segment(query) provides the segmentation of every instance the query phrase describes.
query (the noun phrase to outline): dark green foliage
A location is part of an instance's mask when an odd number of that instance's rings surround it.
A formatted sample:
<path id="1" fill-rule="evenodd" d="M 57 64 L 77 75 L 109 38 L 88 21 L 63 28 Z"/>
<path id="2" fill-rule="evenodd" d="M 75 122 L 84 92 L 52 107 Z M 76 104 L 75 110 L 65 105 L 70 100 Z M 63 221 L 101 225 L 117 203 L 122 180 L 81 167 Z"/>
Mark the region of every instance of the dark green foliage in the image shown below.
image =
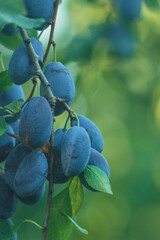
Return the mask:
<path id="1" fill-rule="evenodd" d="M 28 17 L 31 18 L 44 18 L 46 22 L 51 21 L 53 14 L 54 10 L 54 6 L 55 0 L 23 0 L 26 7 L 28 13 Z M 35 29 L 42 30 L 43 26 L 46 24 L 44 24 L 40 26 Z"/>
<path id="2" fill-rule="evenodd" d="M 28 52 L 26 47 L 24 43 L 22 43 L 14 52 L 10 60 L 8 73 L 10 78 L 12 82 L 18 85 L 20 85 L 24 83 L 33 77 L 35 71 L 31 60 L 28 54 Z M 36 40 L 35 38 L 31 38 L 31 42 L 34 49 L 36 53 L 42 61 L 43 59 L 43 47 L 40 41 Z"/>
<path id="3" fill-rule="evenodd" d="M 89 160 L 88 165 L 92 165 L 97 167 L 101 169 L 107 176 L 109 179 L 110 175 L 110 169 L 107 161 L 99 152 L 92 148 L 91 150 L 91 154 Z M 83 185 L 88 189 L 92 191 L 97 191 L 91 187 L 87 182 L 84 175 L 84 172 L 80 174 L 80 178 Z"/>
<path id="4" fill-rule="evenodd" d="M 14 179 L 18 168 L 20 164 L 23 160 L 31 151 L 31 150 L 22 144 L 19 144 L 13 149 L 7 157 L 6 159 L 5 166 L 5 174 L 7 183 L 10 187 L 13 191 L 14 190 L 13 185 Z"/>
<path id="5" fill-rule="evenodd" d="M 91 150 L 91 146 L 89 137 L 85 129 L 81 127 L 74 126 L 69 129 L 66 133 L 64 137 L 63 142 L 61 148 L 61 161 L 64 174 L 69 177 L 76 176 L 80 174 L 83 171 L 87 165 L 89 160 Z"/>
<path id="6" fill-rule="evenodd" d="M 78 115 L 79 121 L 81 127 L 85 128 L 85 129 L 87 132 L 90 138 L 91 143 L 91 147 L 95 149 L 100 152 L 102 152 L 103 148 L 104 148 L 104 144 L 102 135 L 99 129 L 91 120 L 86 117 L 82 115 Z M 75 120 L 75 125 L 77 125 L 77 123 Z"/>
<path id="7" fill-rule="evenodd" d="M 21 198 L 23 198 L 33 196 L 36 191 L 43 185 L 46 180 L 48 172 L 48 165 L 47 160 L 45 156 L 42 152 L 38 151 L 35 150 L 29 154 L 23 159 L 18 168 L 16 172 L 13 184 L 13 187 L 17 195 Z"/>
<path id="8" fill-rule="evenodd" d="M 23 90 L 24 89 L 20 86 L 16 86 L 18 85 L 13 84 L 13 86 L 5 91 L 0 93 L 0 106 L 4 107 L 4 106 L 9 104 L 19 99 L 23 99 L 25 102 L 25 98 Z M 19 115 L 15 117 L 10 117 L 6 118 L 7 123 L 8 122 L 12 122 L 16 121 L 18 117 L 20 117 Z M 2 110 L 0 110 L 0 116 L 4 116 L 9 114 L 8 113 Z M 24 102 L 20 102 L 20 105 L 24 104 L 22 103 Z"/>
<path id="9" fill-rule="evenodd" d="M 5 133 L 0 139 L 0 162 L 4 161 L 10 151 L 15 145 L 15 139 L 12 137 L 6 134 L 9 133 L 14 134 L 14 132 L 11 126 L 9 124 L 8 127 Z"/>
<path id="10" fill-rule="evenodd" d="M 14 192 L 12 192 L 12 191 L 7 184 L 5 177 L 6 176 L 2 173 L 0 173 L 0 218 L 7 219 L 5 218 L 10 218 L 14 213 L 16 209 L 17 205 L 17 198 Z"/>
<path id="11" fill-rule="evenodd" d="M 6 221 L 10 224 L 8 225 L 13 226 L 13 224 L 11 220 L 10 219 L 6 219 Z M 17 233 L 15 233 L 13 237 L 13 240 L 17 240 Z"/>
<path id="12" fill-rule="evenodd" d="M 19 127 L 19 134 L 22 142 L 27 145 L 34 149 L 42 147 L 49 139 L 51 134 L 53 122 L 53 118 L 51 108 L 49 104 L 45 98 L 43 97 L 32 97 L 22 113 L 21 116 Z"/>
<path id="13" fill-rule="evenodd" d="M 75 88 L 74 81 L 70 73 L 67 69 L 62 63 L 58 62 L 49 63 L 45 69 L 44 74 L 47 79 L 51 85 L 51 89 L 54 95 L 66 100 L 67 104 L 70 106 L 75 96 Z M 55 109 L 55 113 L 54 111 L 55 116 L 57 116 L 61 114 L 64 110 L 63 105 L 59 103 L 57 103 Z M 41 96 L 45 95 L 44 90 L 42 85 L 41 83 L 41 88 L 40 90 Z"/>

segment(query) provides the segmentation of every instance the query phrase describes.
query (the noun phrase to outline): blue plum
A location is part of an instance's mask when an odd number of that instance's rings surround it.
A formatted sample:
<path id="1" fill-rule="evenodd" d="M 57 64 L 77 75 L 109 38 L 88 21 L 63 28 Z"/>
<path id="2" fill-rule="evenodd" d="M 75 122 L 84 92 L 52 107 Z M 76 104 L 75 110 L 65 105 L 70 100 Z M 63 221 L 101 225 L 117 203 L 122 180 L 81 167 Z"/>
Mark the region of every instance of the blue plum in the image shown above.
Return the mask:
<path id="1" fill-rule="evenodd" d="M 9 133 L 14 134 L 14 132 L 11 126 L 9 124 L 8 127 L 6 131 L 2 137 L 0 139 L 0 162 L 4 161 L 10 151 L 15 145 L 15 140 L 12 136 L 11 138 L 9 135 L 6 134 Z"/>
<path id="2" fill-rule="evenodd" d="M 33 149 L 36 149 L 42 147 L 49 140 L 52 130 L 53 122 L 53 118 L 51 109 L 49 104 L 47 101 L 44 97 L 32 97 L 25 108 L 21 114 L 21 117 L 19 125 L 19 133 L 22 143 L 23 143 L 27 145 Z"/>
<path id="3" fill-rule="evenodd" d="M 8 222 L 10 226 L 13 226 L 13 224 L 11 220 L 10 219 L 6 219 L 4 220 Z M 17 240 L 17 233 L 15 233 L 13 237 L 13 240 Z"/>
<path id="4" fill-rule="evenodd" d="M 0 173 L 0 218 L 6 219 L 11 217 L 14 213 L 16 209 L 17 205 L 17 199 L 16 195 L 9 187 L 6 181 L 5 175 L 2 173 Z"/>
<path id="5" fill-rule="evenodd" d="M 15 34 L 20 30 L 12 25 L 14 24 L 6 24 L 2 30 L 2 33 L 8 36 L 11 36 Z"/>
<path id="6" fill-rule="evenodd" d="M 85 129 L 87 132 L 90 138 L 91 143 L 91 147 L 95 149 L 100 152 L 102 152 L 103 148 L 104 148 L 104 144 L 102 135 L 99 129 L 91 120 L 86 117 L 82 115 L 78 115 L 79 120 L 80 124 L 81 127 L 85 128 Z M 77 125 L 77 123 L 75 120 L 75 125 Z"/>
<path id="7" fill-rule="evenodd" d="M 28 17 L 33 18 L 44 18 L 46 21 L 47 22 L 51 20 L 54 12 L 54 4 L 56 0 L 23 0 L 28 13 Z M 42 30 L 45 24 L 44 24 L 35 29 Z"/>
<path id="8" fill-rule="evenodd" d="M 28 53 L 27 49 L 24 43 L 22 43 L 14 52 L 10 59 L 8 73 L 10 78 L 12 82 L 18 85 L 20 85 L 24 83 L 34 76 L 35 71 L 31 60 Z M 43 59 L 43 48 L 42 43 L 34 38 L 31 38 L 31 43 L 36 53 L 42 61 Z"/>
<path id="9" fill-rule="evenodd" d="M 25 98 L 23 90 L 24 89 L 20 86 L 18 86 L 14 84 L 13 83 L 12 87 L 3 92 L 0 93 L 0 106 L 4 107 L 6 105 L 10 104 L 10 103 L 19 99 L 23 99 L 25 102 Z M 19 113 L 16 117 L 10 117 L 6 118 L 6 121 L 10 123 L 11 122 L 12 122 L 16 121 L 18 117 L 20 117 Z M 8 114 L 8 113 L 4 112 L 6 111 L 0 110 L 0 116 L 4 116 Z M 23 102 L 19 102 L 20 106 L 24 103 Z"/>
<path id="10" fill-rule="evenodd" d="M 74 81 L 70 73 L 67 69 L 63 64 L 59 62 L 54 62 L 56 63 L 49 63 L 46 67 L 44 73 L 45 76 L 51 85 L 51 89 L 54 95 L 59 97 L 63 99 L 67 99 L 67 104 L 70 106 L 75 96 L 75 88 Z M 59 103 L 57 103 L 55 109 L 54 115 L 57 116 L 64 112 L 63 105 Z M 40 92 L 41 96 L 45 95 L 42 83 L 41 85 Z"/>
<path id="11" fill-rule="evenodd" d="M 39 187 L 39 188 L 33 195 L 28 197 L 22 198 L 19 197 L 19 200 L 23 203 L 28 205 L 32 205 L 37 203 L 41 200 L 44 195 L 45 191 L 45 182 L 43 185 Z"/>
<path id="12" fill-rule="evenodd" d="M 12 128 L 14 132 L 14 134 L 19 135 L 19 121 L 21 120 L 16 120 L 18 121 L 12 122 L 11 121 L 10 125 Z M 16 145 L 19 141 L 16 139 L 16 141 L 15 139 Z"/>
<path id="13" fill-rule="evenodd" d="M 31 150 L 27 147 L 20 143 L 10 152 L 6 159 L 5 166 L 5 174 L 7 183 L 13 191 L 14 189 L 13 184 L 16 173 L 18 168 L 20 164 L 26 156 L 30 153 L 31 153 Z"/>
<path id="14" fill-rule="evenodd" d="M 13 184 L 14 189 L 16 193 L 20 198 L 24 198 L 32 196 L 45 182 L 48 174 L 48 164 L 47 160 L 45 156 L 41 151 L 35 150 L 26 156 L 20 164 L 16 172 L 16 173 Z"/>
<path id="15" fill-rule="evenodd" d="M 142 0 L 118 0 L 116 1 L 118 6 L 119 11 L 122 16 L 123 17 L 128 20 L 133 20 L 139 17 L 141 12 L 142 4 Z"/>
<path id="16" fill-rule="evenodd" d="M 71 177 L 79 175 L 84 170 L 88 163 L 90 155 L 91 149 L 91 145 L 89 137 L 85 129 L 81 127 L 74 126 L 69 129 L 64 136 L 61 148 L 61 162 L 64 174 L 68 177 Z"/>
<path id="17" fill-rule="evenodd" d="M 128 58 L 133 56 L 135 52 L 135 46 L 136 48 L 135 41 L 135 40 L 129 31 L 126 31 L 123 26 L 116 24 L 112 24 L 108 26 L 106 30 L 106 34 L 108 45 L 108 53 L 114 56 L 122 58 Z"/>
<path id="18" fill-rule="evenodd" d="M 89 160 L 88 165 L 92 165 L 97 167 L 104 171 L 108 178 L 110 177 L 110 169 L 107 161 L 102 154 L 97 151 L 96 150 L 92 148 L 91 150 L 91 154 Z M 80 175 L 80 178 L 82 183 L 87 189 L 93 191 L 97 191 L 94 189 L 90 186 L 89 185 L 85 179 L 84 174 L 84 173 L 83 171 Z"/>

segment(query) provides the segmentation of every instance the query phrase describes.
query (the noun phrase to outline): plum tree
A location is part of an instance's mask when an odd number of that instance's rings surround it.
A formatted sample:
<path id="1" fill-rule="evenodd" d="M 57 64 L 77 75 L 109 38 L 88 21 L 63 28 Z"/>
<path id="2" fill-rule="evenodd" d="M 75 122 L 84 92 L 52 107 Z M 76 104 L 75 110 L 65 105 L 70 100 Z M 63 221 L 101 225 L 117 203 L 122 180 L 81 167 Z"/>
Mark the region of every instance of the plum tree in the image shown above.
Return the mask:
<path id="1" fill-rule="evenodd" d="M 6 181 L 5 176 L 1 171 L 0 173 L 0 218 L 2 218 L 6 219 L 11 217 L 14 213 L 16 209 L 17 205 L 17 199 L 16 195 L 9 187 Z"/>
<path id="2" fill-rule="evenodd" d="M 15 34 L 20 30 L 12 25 L 14 24 L 6 24 L 2 30 L 2 33 L 8 36 L 11 36 Z"/>
<path id="3" fill-rule="evenodd" d="M 66 133 L 63 139 L 63 142 L 61 148 L 61 161 L 64 174 L 69 177 L 76 176 L 80 174 L 85 168 L 86 167 L 89 160 L 91 149 L 91 145 L 89 137 L 85 129 L 81 127 L 74 126 L 69 129 Z"/>
<path id="4" fill-rule="evenodd" d="M 3 107 L 6 105 L 7 105 L 19 99 L 21 99 L 25 101 L 25 97 L 24 95 L 23 88 L 20 86 L 18 86 L 14 84 L 13 83 L 12 87 L 3 92 L 0 93 L 0 106 Z M 20 118 L 20 115 L 15 116 L 17 117 L 10 117 L 6 118 L 6 121 L 10 123 L 16 121 L 19 116 Z M 8 114 L 4 111 L 0 109 L 0 116 L 4 116 Z M 19 102 L 20 106 L 22 105 L 22 102 Z"/>
<path id="5" fill-rule="evenodd" d="M 95 149 L 100 152 L 102 152 L 103 148 L 104 148 L 104 144 L 102 135 L 99 129 L 91 120 L 86 117 L 82 115 L 78 115 L 79 121 L 81 127 L 85 128 L 85 129 L 87 132 L 90 138 L 91 143 L 91 147 Z M 75 121 L 75 125 L 77 125 L 77 121 Z"/>
<path id="6" fill-rule="evenodd" d="M 36 150 L 34 151 L 33 151 L 24 158 L 20 164 L 16 172 L 13 184 L 13 187 L 17 195 L 21 198 L 29 197 L 33 195 L 44 183 L 46 180 L 48 172 L 48 165 L 47 160 L 45 156 L 42 152 Z"/>
<path id="7" fill-rule="evenodd" d="M 23 143 L 29 146 L 33 149 L 39 148 L 43 146 L 49 139 L 51 134 L 53 122 L 53 118 L 51 108 L 49 104 L 45 98 L 43 97 L 32 97 L 27 105 L 23 111 L 21 115 L 21 117 L 19 125 L 19 133 L 22 143 Z"/>
<path id="8" fill-rule="evenodd" d="M 54 10 L 54 4 L 56 0 L 23 0 L 28 13 L 28 17 L 33 18 L 44 18 L 46 21 L 47 24 L 47 22 L 52 20 L 52 18 Z M 35 29 L 41 30 L 44 26 L 45 24 L 44 24 L 40 26 Z"/>
<path id="9" fill-rule="evenodd" d="M 66 103 L 70 106 L 75 96 L 75 88 L 74 81 L 70 73 L 67 69 L 62 63 L 58 62 L 52 62 L 54 63 L 49 63 L 46 67 L 44 73 L 45 76 L 51 85 L 51 89 L 54 95 L 59 97 L 63 99 L 67 99 Z M 54 115 L 57 116 L 61 114 L 64 111 L 63 106 L 61 103 L 57 103 L 55 108 Z M 40 90 L 41 96 L 45 95 L 42 83 L 41 86 Z"/>
<path id="10" fill-rule="evenodd" d="M 5 166 L 5 175 L 7 183 L 12 190 L 14 190 L 13 185 L 14 179 L 18 168 L 20 164 L 23 160 L 31 151 L 28 147 L 25 146 L 21 143 L 20 143 L 10 152 L 6 159 Z"/>
<path id="11" fill-rule="evenodd" d="M 44 195 L 45 191 L 45 183 L 41 185 L 38 190 L 37 189 L 35 193 L 34 191 L 34 194 L 28 197 L 24 197 L 22 198 L 18 196 L 19 200 L 23 203 L 28 205 L 32 205 L 37 203 L 41 200 Z"/>
<path id="12" fill-rule="evenodd" d="M 11 137 L 8 135 L 7 134 L 8 132 L 14 134 L 14 132 L 11 126 L 9 124 L 8 127 L 6 131 L 2 137 L 0 139 L 0 162 L 4 161 L 7 156 L 9 152 L 15 145 L 15 139 Z"/>
<path id="13" fill-rule="evenodd" d="M 24 43 L 22 43 L 14 52 L 10 60 L 9 65 L 8 73 L 10 78 L 12 82 L 18 85 L 20 85 L 24 83 L 34 76 L 34 72 L 35 72 L 33 65 L 30 58 L 26 47 Z M 42 43 L 34 38 L 31 38 L 31 42 L 34 49 L 36 53 L 39 57 L 42 62 L 43 59 L 43 48 Z"/>
<path id="14" fill-rule="evenodd" d="M 110 169 L 107 161 L 102 154 L 95 150 L 96 149 L 91 148 L 91 152 L 89 160 L 88 165 L 92 165 L 97 167 L 104 171 L 108 178 L 110 177 Z M 97 191 L 94 189 L 90 186 L 89 185 L 85 179 L 84 174 L 84 173 L 83 171 L 80 175 L 80 178 L 82 183 L 87 189 L 93 191 Z"/>

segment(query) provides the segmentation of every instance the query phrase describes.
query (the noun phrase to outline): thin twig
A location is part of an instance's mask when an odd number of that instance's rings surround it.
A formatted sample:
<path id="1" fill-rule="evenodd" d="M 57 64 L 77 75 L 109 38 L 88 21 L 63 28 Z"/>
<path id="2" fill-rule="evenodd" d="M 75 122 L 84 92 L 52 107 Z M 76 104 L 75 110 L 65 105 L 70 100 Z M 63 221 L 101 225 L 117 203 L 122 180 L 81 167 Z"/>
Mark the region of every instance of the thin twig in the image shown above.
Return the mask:
<path id="1" fill-rule="evenodd" d="M 37 83 L 36 80 L 35 81 L 33 77 L 33 87 L 31 92 L 29 96 L 26 101 L 25 101 L 21 107 L 21 109 L 25 106 L 32 97 L 34 93 Z"/>
<path id="2" fill-rule="evenodd" d="M 58 9 L 59 4 L 60 0 L 56 0 L 54 7 L 54 11 L 52 21 L 53 19 L 53 23 L 52 23 L 50 35 L 47 47 L 44 57 L 43 61 L 43 65 L 42 68 L 43 68 L 47 60 L 50 49 L 51 46 L 54 41 L 54 35 L 56 20 Z"/>

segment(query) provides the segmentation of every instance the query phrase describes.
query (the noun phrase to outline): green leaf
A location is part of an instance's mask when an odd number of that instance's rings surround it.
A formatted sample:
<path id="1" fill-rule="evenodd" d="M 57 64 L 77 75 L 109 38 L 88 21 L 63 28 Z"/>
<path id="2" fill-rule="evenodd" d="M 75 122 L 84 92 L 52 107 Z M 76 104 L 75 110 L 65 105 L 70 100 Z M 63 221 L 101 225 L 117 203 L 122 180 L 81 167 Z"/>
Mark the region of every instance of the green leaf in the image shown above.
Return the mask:
<path id="1" fill-rule="evenodd" d="M 66 214 L 62 212 L 61 213 L 61 214 L 67 217 L 71 223 L 73 223 L 76 228 L 81 232 L 86 235 L 88 234 L 88 231 L 87 230 L 80 227 L 75 221 L 76 220 L 74 220 L 69 216 Z"/>
<path id="2" fill-rule="evenodd" d="M 21 110 L 21 108 L 19 104 L 19 101 L 25 102 L 24 101 L 23 99 L 19 99 L 15 101 L 13 101 L 13 102 L 9 104 L 4 106 L 3 109 L 4 111 L 8 111 L 8 110 L 12 113 L 16 114 L 17 113 Z"/>
<path id="3" fill-rule="evenodd" d="M 52 204 L 49 218 L 47 240 L 54 240 L 52 239 L 61 240 L 65 240 L 69 239 L 73 229 L 73 225 L 66 217 L 61 214 L 61 211 L 66 213 L 66 214 L 71 216 L 72 214 L 72 210 L 70 201 L 69 190 L 67 187 L 65 190 L 60 193 L 55 197 L 52 200 Z"/>
<path id="4" fill-rule="evenodd" d="M 0 137 L 6 132 L 7 128 L 7 124 L 4 117 L 2 115 L 0 118 Z"/>
<path id="5" fill-rule="evenodd" d="M 16 24 L 18 26 L 25 28 L 32 28 L 37 27 L 44 23 L 46 21 L 43 19 L 34 19 L 28 18 L 22 15 L 26 14 L 25 8 L 23 2 L 22 4 L 22 0 L 14 0 L 14 4 L 13 5 L 13 1 L 9 0 L 0 0 L 0 22 L 1 30 L 5 24 L 12 23 Z"/>
<path id="6" fill-rule="evenodd" d="M 77 176 L 75 176 L 71 181 L 69 185 L 69 193 L 71 201 L 72 211 L 72 215 L 70 216 L 74 217 L 80 208 L 83 202 L 84 197 L 82 185 L 79 177 Z"/>
<path id="7" fill-rule="evenodd" d="M 108 178 L 104 171 L 97 167 L 92 165 L 88 165 L 85 169 L 84 174 L 85 179 L 90 186 L 94 189 L 98 191 L 105 192 L 110 194 L 114 194 L 112 192 L 110 183 Z"/>
<path id="8" fill-rule="evenodd" d="M 1 72 L 0 75 L 0 93 L 3 92 L 9 88 L 13 85 L 13 83 L 10 79 L 8 75 L 8 70 Z"/>
<path id="9" fill-rule="evenodd" d="M 0 219 L 0 240 L 13 240 L 12 232 L 10 224 L 5 220 Z"/>

